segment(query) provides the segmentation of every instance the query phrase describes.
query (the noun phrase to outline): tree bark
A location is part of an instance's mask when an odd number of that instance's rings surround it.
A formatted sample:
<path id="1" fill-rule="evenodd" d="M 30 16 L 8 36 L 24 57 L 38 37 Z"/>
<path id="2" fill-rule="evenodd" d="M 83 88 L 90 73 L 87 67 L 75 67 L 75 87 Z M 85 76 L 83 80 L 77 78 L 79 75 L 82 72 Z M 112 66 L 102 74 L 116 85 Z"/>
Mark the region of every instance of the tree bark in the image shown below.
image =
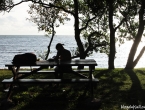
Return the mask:
<path id="1" fill-rule="evenodd" d="M 48 48 L 46 55 L 45 60 L 47 60 L 50 52 L 50 48 L 54 37 L 55 35 L 54 25 L 52 25 L 52 35 L 49 43 Z"/>
<path id="2" fill-rule="evenodd" d="M 75 39 L 77 43 L 79 50 L 80 55 L 80 59 L 85 59 L 86 55 L 85 57 L 84 50 L 84 48 L 80 38 L 80 34 L 79 23 L 79 15 L 78 10 L 79 12 L 78 5 L 78 0 L 74 0 L 74 5 L 75 9 L 74 7 L 75 11 L 74 18 L 74 23 L 75 35 Z"/>
<path id="3" fill-rule="evenodd" d="M 137 58 L 136 59 L 133 63 L 133 68 L 134 68 L 142 56 L 145 50 L 145 46 L 144 46 L 141 51 Z"/>
<path id="4" fill-rule="evenodd" d="M 141 40 L 144 29 L 144 26 L 145 22 L 144 24 L 145 20 L 144 22 L 143 18 L 145 6 L 144 0 L 142 0 L 142 3 L 141 8 L 139 12 L 139 28 L 136 36 L 130 51 L 129 55 L 125 69 L 133 69 L 137 63 L 138 62 L 134 62 L 134 57 L 136 53 L 137 48 Z"/>
<path id="5" fill-rule="evenodd" d="M 116 51 L 115 42 L 115 33 L 112 29 L 112 32 L 110 32 L 110 48 L 109 61 L 109 69 L 114 69 L 115 68 L 114 63 L 115 55 Z M 110 31 L 111 31 L 111 30 L 110 29 Z"/>
<path id="6" fill-rule="evenodd" d="M 113 0 L 110 0 L 109 3 L 109 21 L 110 35 L 110 47 L 109 60 L 108 62 L 109 66 L 108 68 L 110 69 L 114 69 L 115 67 L 114 66 L 114 62 L 116 50 L 115 45 L 115 29 L 113 27 Z"/>

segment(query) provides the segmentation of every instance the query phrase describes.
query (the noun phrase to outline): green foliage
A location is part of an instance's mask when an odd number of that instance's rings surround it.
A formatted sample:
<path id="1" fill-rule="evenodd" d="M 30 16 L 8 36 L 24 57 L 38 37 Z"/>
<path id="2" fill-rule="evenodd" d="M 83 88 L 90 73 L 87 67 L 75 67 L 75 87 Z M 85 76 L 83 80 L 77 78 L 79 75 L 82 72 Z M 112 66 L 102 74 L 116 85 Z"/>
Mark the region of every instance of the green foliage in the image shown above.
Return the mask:
<path id="1" fill-rule="evenodd" d="M 0 11 L 6 11 L 10 9 L 11 9 L 11 7 L 13 4 L 13 0 L 0 0 Z"/>
<path id="2" fill-rule="evenodd" d="M 70 19 L 68 18 L 68 14 L 56 8 L 52 7 L 45 7 L 40 4 L 34 4 L 30 5 L 30 10 L 27 12 L 31 15 L 30 16 L 29 20 L 37 24 L 39 31 L 43 31 L 43 29 L 46 33 L 51 34 L 53 30 L 53 28 L 58 27 L 61 25 L 59 24 L 64 24 L 64 21 L 69 21 Z"/>
<path id="3" fill-rule="evenodd" d="M 126 18 L 125 21 L 121 27 L 119 27 L 119 30 L 118 37 L 119 35 L 118 39 L 122 39 L 125 38 L 126 40 L 130 40 L 134 39 L 137 34 L 139 27 L 139 21 L 137 15 L 138 17 L 138 12 L 140 8 L 140 6 L 137 2 L 133 1 L 127 1 L 128 3 L 129 4 L 124 6 L 126 6 L 125 9 L 126 10 L 122 10 L 118 11 L 122 14 L 122 16 Z M 119 43 L 122 43 L 122 40 L 120 40 L 121 42 Z M 120 18 L 121 20 L 121 17 Z"/>
<path id="4" fill-rule="evenodd" d="M 86 51 L 85 50 L 86 55 L 90 55 L 94 49 L 96 52 L 101 50 L 102 48 L 103 50 L 102 52 L 106 52 L 104 50 L 108 50 L 106 49 L 109 47 L 105 46 L 109 44 L 107 42 L 109 41 L 107 31 L 108 27 L 107 23 L 108 23 L 103 11 L 104 9 L 105 11 L 105 6 L 103 9 L 98 6 L 100 10 L 97 11 L 97 15 L 96 13 L 92 13 L 92 11 L 88 5 L 87 3 L 82 0 L 78 0 L 79 26 L 79 30 L 81 34 L 81 36 L 88 40 L 83 44 Z M 28 13 L 30 14 L 30 20 L 37 24 L 40 31 L 43 30 L 48 33 L 51 34 L 52 32 L 52 27 L 58 27 L 66 21 L 70 20 L 68 16 L 69 15 L 74 15 L 75 7 L 74 9 L 74 4 L 73 0 L 58 0 L 56 1 L 52 1 L 46 5 L 42 4 L 34 4 L 30 6 L 30 9 Z M 79 46 L 75 53 L 78 55 L 79 53 Z M 93 33 L 97 33 L 98 34 L 93 34 Z M 101 4 L 104 5 L 105 3 Z"/>
<path id="5" fill-rule="evenodd" d="M 120 42 L 119 43 L 119 45 L 123 43 L 124 43 L 125 38 L 127 40 L 133 40 L 135 37 L 138 31 L 139 25 L 139 21 L 137 15 L 138 17 L 138 12 L 140 8 L 141 0 L 135 1 L 137 0 L 128 0 L 130 1 L 124 0 L 112 0 L 113 6 L 113 25 L 114 29 L 119 29 L 116 32 L 117 38 L 116 36 L 116 41 Z M 91 10 L 94 14 L 98 14 L 98 9 L 100 9 L 99 12 L 102 12 L 101 10 L 103 10 L 103 13 L 99 20 L 104 23 L 100 23 L 98 22 L 96 23 L 100 25 L 99 26 L 104 32 L 105 28 L 106 30 L 105 32 L 109 34 L 109 30 L 110 30 L 108 26 L 108 16 L 110 10 L 109 7 L 110 0 L 109 2 L 106 0 L 98 1 L 100 0 L 90 0 L 88 1 L 86 0 L 86 2 L 90 8 Z M 104 20 L 103 21 L 103 17 L 102 16 L 104 16 Z M 107 23 L 105 23 L 106 21 Z M 97 27 L 96 29 L 98 29 Z M 93 26 L 94 28 L 94 25 Z"/>
<path id="6" fill-rule="evenodd" d="M 84 38 L 86 42 L 84 44 L 83 42 L 84 48 L 84 52 L 86 56 L 91 54 L 94 49 L 97 53 L 99 51 L 108 54 L 110 50 L 109 51 L 110 36 L 109 19 L 109 15 L 110 7 L 109 9 L 110 2 L 107 1 L 109 0 L 77 0 L 78 4 L 78 6 L 79 28 L 78 32 L 80 32 L 80 36 Z M 31 5 L 30 8 L 29 12 L 30 16 L 30 20 L 37 24 L 40 31 L 43 30 L 50 34 L 51 32 L 52 34 L 52 27 L 59 27 L 59 26 L 64 24 L 65 22 L 70 20 L 69 15 L 71 15 L 75 18 L 74 13 L 75 15 L 75 11 L 74 0 L 51 0 L 44 3 L 36 4 Z M 113 27 L 116 33 L 117 37 L 115 38 L 117 43 L 119 41 L 119 45 L 124 43 L 124 40 L 130 40 L 134 39 L 138 31 L 138 19 L 136 16 L 138 15 L 138 11 L 140 8 L 141 0 L 135 1 L 137 0 L 128 0 L 130 1 L 124 0 L 112 0 L 113 8 L 113 22 Z M 77 50 L 76 48 L 76 52 L 78 55 L 80 51 L 79 46 Z"/>
<path id="7" fill-rule="evenodd" d="M 82 6 L 80 10 L 81 10 L 82 14 L 80 16 L 80 29 L 84 28 L 83 30 L 81 32 L 81 36 L 85 39 L 84 48 L 87 50 L 85 51 L 87 55 L 88 57 L 93 51 L 98 52 L 102 52 L 107 53 L 108 46 L 109 40 L 107 30 L 108 32 L 108 24 L 105 13 L 103 12 L 106 10 L 104 6 L 104 2 L 100 2 L 102 6 L 98 5 L 98 1 L 90 1 L 81 2 Z M 96 11 L 94 12 L 93 12 L 94 10 Z M 96 10 L 94 9 L 98 9 Z M 87 27 L 85 28 L 83 27 Z"/>
<path id="8" fill-rule="evenodd" d="M 19 0 L 21 1 L 17 4 L 30 1 L 35 4 L 30 5 L 30 10 L 27 12 L 31 15 L 30 16 L 29 20 L 37 24 L 39 31 L 45 30 L 44 31 L 48 34 L 56 33 L 54 28 L 64 24 L 65 22 L 70 20 L 69 16 L 73 16 L 75 20 L 77 16 L 78 16 L 77 24 L 74 21 L 74 24 L 78 25 L 77 31 L 76 29 L 74 29 L 78 35 L 75 36 L 83 37 L 84 38 L 86 42 L 82 43 L 80 38 L 76 40 L 78 47 L 78 49 L 76 49 L 76 54 L 80 54 L 86 56 L 90 55 L 93 51 L 99 52 L 103 52 L 107 54 L 109 53 L 110 38 L 111 38 L 110 34 L 111 32 L 115 32 L 116 37 L 114 38 L 116 42 L 119 42 L 119 45 L 123 44 L 125 40 L 134 40 L 138 32 L 139 28 L 139 17 L 137 17 L 142 4 L 143 0 Z M 13 5 L 13 0 L 1 0 L 0 3 L 0 10 L 5 10 L 13 8 L 13 7 L 18 4 Z M 112 15 L 109 15 L 110 11 L 113 11 Z M 78 10 L 78 13 L 76 13 L 76 10 Z M 78 14 L 76 17 L 75 14 Z M 78 45 L 78 44 L 82 44 L 83 45 Z M 79 4 L 74 4 L 77 3 Z M 110 24 L 108 23 L 111 22 Z"/>

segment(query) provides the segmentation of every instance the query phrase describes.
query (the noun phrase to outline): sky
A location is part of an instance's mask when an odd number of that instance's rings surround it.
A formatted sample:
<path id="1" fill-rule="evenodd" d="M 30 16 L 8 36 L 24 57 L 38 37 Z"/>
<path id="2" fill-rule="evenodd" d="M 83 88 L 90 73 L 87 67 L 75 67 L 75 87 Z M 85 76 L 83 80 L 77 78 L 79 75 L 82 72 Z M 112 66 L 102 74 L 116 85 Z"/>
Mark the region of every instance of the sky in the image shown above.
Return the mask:
<path id="1" fill-rule="evenodd" d="M 23 3 L 13 8 L 9 13 L 7 12 L 1 12 L 0 15 L 0 35 L 45 35 L 45 32 L 43 31 L 38 31 L 37 25 L 32 22 L 28 20 L 25 19 L 29 18 L 29 16 L 27 12 L 29 9 L 28 4 L 29 6 L 30 2 L 27 3 Z M 60 26 L 59 28 L 56 28 L 56 35 L 74 35 L 74 33 L 73 22 L 71 21 L 67 22 L 66 22 L 64 26 Z"/>

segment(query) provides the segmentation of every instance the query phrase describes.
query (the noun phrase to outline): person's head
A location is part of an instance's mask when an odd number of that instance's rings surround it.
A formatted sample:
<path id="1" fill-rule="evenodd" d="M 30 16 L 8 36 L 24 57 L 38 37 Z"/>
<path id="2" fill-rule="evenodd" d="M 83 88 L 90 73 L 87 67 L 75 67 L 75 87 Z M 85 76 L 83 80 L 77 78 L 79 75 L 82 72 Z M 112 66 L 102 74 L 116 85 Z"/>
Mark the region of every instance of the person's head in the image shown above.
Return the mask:
<path id="1" fill-rule="evenodd" d="M 59 51 L 64 49 L 63 45 L 65 44 L 58 43 L 56 46 L 56 49 Z"/>

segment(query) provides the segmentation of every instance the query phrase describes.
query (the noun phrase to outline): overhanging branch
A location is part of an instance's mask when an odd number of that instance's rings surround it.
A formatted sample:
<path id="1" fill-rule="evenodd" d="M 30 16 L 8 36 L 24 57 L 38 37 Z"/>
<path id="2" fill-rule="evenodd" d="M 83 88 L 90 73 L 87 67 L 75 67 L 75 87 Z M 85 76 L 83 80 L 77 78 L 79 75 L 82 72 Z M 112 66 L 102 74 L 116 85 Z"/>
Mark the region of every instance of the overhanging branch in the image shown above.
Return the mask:
<path id="1" fill-rule="evenodd" d="M 74 16 L 76 15 L 72 12 L 70 11 L 69 11 L 62 7 L 57 6 L 50 3 L 49 2 L 49 6 L 54 7 L 60 9 L 61 9 L 65 12 L 69 13 Z"/>
<path id="2" fill-rule="evenodd" d="M 90 22 L 96 18 L 96 16 L 94 16 L 94 17 L 90 19 L 86 22 L 85 26 L 80 29 L 80 32 L 88 27 L 89 22 Z"/>
<path id="3" fill-rule="evenodd" d="M 116 30 L 125 22 L 126 18 L 123 18 L 119 24 L 115 29 Z"/>
<path id="4" fill-rule="evenodd" d="M 92 33 L 88 36 L 88 38 L 89 46 L 87 48 L 85 52 L 86 56 L 87 54 L 91 49 L 95 49 L 96 47 L 105 46 L 107 45 L 105 44 L 95 44 L 95 46 L 92 46 L 91 39 L 91 37 L 95 35 L 95 34 L 102 35 L 104 35 L 98 32 L 94 32 Z"/>

